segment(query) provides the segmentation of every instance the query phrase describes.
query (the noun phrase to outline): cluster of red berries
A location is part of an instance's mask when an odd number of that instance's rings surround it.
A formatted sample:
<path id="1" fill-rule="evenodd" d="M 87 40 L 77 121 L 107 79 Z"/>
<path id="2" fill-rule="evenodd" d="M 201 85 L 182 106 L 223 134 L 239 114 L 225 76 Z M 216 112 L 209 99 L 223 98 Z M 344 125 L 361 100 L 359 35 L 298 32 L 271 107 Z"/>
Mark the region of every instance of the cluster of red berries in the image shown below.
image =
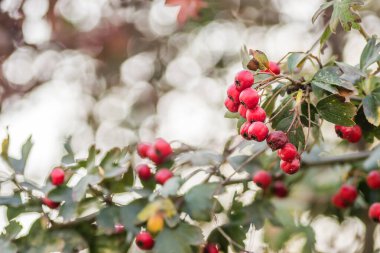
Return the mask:
<path id="1" fill-rule="evenodd" d="M 264 170 L 259 170 L 254 174 L 253 178 L 253 182 L 258 186 L 264 190 L 268 189 L 271 185 L 271 192 L 276 196 L 280 198 L 285 198 L 288 194 L 288 189 L 284 183 L 283 181 L 277 180 L 272 183 L 272 175 L 268 172 Z"/>
<path id="2" fill-rule="evenodd" d="M 334 206 L 338 208 L 343 209 L 353 205 L 358 195 L 358 193 L 355 187 L 351 185 L 345 184 L 346 185 L 342 185 L 338 192 L 333 195 L 331 200 Z"/>
<path id="3" fill-rule="evenodd" d="M 339 137 L 348 141 L 352 143 L 355 143 L 359 142 L 362 136 L 362 131 L 360 126 L 358 125 L 356 125 L 351 127 L 336 125 L 335 127 L 335 131 Z"/>

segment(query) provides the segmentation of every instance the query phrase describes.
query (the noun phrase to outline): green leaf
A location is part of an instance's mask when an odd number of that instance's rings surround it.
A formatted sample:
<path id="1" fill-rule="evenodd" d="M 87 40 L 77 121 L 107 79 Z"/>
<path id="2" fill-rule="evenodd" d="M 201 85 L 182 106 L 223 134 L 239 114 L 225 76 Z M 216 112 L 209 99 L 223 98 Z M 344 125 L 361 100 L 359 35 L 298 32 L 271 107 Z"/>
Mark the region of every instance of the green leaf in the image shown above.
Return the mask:
<path id="1" fill-rule="evenodd" d="M 14 221 L 10 221 L 8 225 L 6 226 L 5 231 L 5 236 L 10 240 L 11 240 L 15 239 L 22 229 L 23 228 L 21 224 L 17 221 L 13 220 Z"/>
<path id="2" fill-rule="evenodd" d="M 363 165 L 364 169 L 368 171 L 376 169 L 380 167 L 380 146 L 378 146 L 371 150 L 370 156 L 365 160 Z"/>
<path id="3" fill-rule="evenodd" d="M 213 151 L 205 150 L 196 150 L 198 151 L 193 151 L 180 154 L 176 161 L 176 165 L 181 165 L 188 164 L 192 166 L 200 166 L 217 165 L 221 163 L 222 161 L 222 157 L 220 154 Z"/>
<path id="4" fill-rule="evenodd" d="M 293 73 L 300 68 L 302 68 L 303 63 L 304 63 L 307 58 L 307 54 L 303 53 L 291 53 L 289 56 L 287 61 L 288 65 L 288 69 L 290 73 Z"/>
<path id="5" fill-rule="evenodd" d="M 8 156 L 5 159 L 8 163 L 11 168 L 13 168 L 16 173 L 23 174 L 24 172 L 28 157 L 29 157 L 30 152 L 33 145 L 31 138 L 31 136 L 30 136 L 23 145 L 21 149 L 21 157 L 20 159 L 16 159 Z M 8 145 L 9 143 L 9 136 L 8 139 L 8 144 L 3 142 L 3 145 Z M 2 156 L 5 157 L 5 153 L 2 153 Z M 6 151 L 5 151 L 6 153 L 8 152 Z"/>
<path id="6" fill-rule="evenodd" d="M 66 165 L 70 164 L 75 163 L 75 156 L 71 146 L 71 142 L 72 138 L 71 136 L 67 138 L 64 144 L 64 148 L 67 154 L 63 156 L 61 160 L 62 164 Z"/>
<path id="7" fill-rule="evenodd" d="M 356 108 L 353 104 L 349 102 L 345 102 L 345 98 L 337 95 L 331 95 L 324 98 L 319 101 L 316 107 L 321 117 L 330 122 L 339 125 L 348 126 L 352 126 L 356 124 L 352 119 L 356 114 Z"/>
<path id="8" fill-rule="evenodd" d="M 138 222 L 137 218 L 137 214 L 147 205 L 148 201 L 148 200 L 144 198 L 134 200 L 125 206 L 120 207 L 120 216 L 122 224 L 124 225 L 126 230 L 130 232 L 135 233 L 139 232 L 140 228 L 136 226 L 137 221 Z"/>
<path id="9" fill-rule="evenodd" d="M 196 185 L 187 192 L 184 196 L 184 212 L 188 213 L 191 218 L 198 221 L 210 221 L 211 219 L 210 213 L 214 208 L 215 213 L 222 211 L 223 209 L 219 202 L 214 197 L 219 186 L 219 184 L 215 183 L 208 183 L 206 184 Z"/>
<path id="10" fill-rule="evenodd" d="M 72 198 L 74 202 L 78 202 L 82 200 L 83 197 L 84 199 L 87 190 L 90 184 L 95 184 L 99 182 L 100 180 L 99 176 L 95 175 L 87 175 L 83 177 L 82 177 L 77 184 L 73 187 L 72 192 Z"/>
<path id="11" fill-rule="evenodd" d="M 380 88 L 373 90 L 371 94 L 367 95 L 363 100 L 363 107 L 365 115 L 369 123 L 373 124 L 375 126 L 379 126 L 380 124 Z"/>
<path id="12" fill-rule="evenodd" d="M 120 208 L 115 206 L 108 206 L 102 209 L 101 209 L 96 218 L 96 222 L 99 227 L 109 230 L 114 230 L 115 225 L 121 223 L 120 218 Z"/>
<path id="13" fill-rule="evenodd" d="M 176 195 L 179 188 L 181 187 L 182 183 L 182 179 L 179 177 L 172 177 L 166 182 L 160 190 L 161 195 L 165 197 L 174 196 Z"/>
<path id="14" fill-rule="evenodd" d="M 226 234 L 235 242 L 241 246 L 244 247 L 244 241 L 246 238 L 246 233 L 248 232 L 249 226 L 242 226 L 234 224 L 226 224 L 218 228 L 215 228 L 210 234 L 207 240 L 209 242 L 217 244 L 222 252 L 229 252 L 227 247 L 231 246 L 234 250 L 234 252 L 240 252 L 241 249 L 237 247 L 233 244 L 230 244 L 228 240 L 225 237 L 220 230 L 221 230 Z"/>
<path id="15" fill-rule="evenodd" d="M 288 137 L 290 142 L 295 145 L 298 149 L 302 150 L 305 144 L 305 136 L 303 130 L 302 125 L 298 125 L 294 123 L 292 127 L 289 129 L 290 126 L 293 120 L 293 115 L 290 116 L 281 120 L 278 124 L 276 128 L 276 130 L 280 130 L 286 132 L 289 128 Z"/>
<path id="16" fill-rule="evenodd" d="M 376 45 L 376 38 L 375 36 L 368 40 L 368 41 L 361 55 L 360 62 L 360 69 L 364 70 L 366 69 L 372 64 L 378 61 L 380 61 L 380 43 L 377 43 Z"/>
<path id="17" fill-rule="evenodd" d="M 0 237 L 0 252 L 3 253 L 17 253 L 18 251 L 16 245 L 13 243 L 4 239 L 1 239 Z"/>
<path id="18" fill-rule="evenodd" d="M 241 55 L 242 67 L 245 69 L 247 69 L 247 64 L 248 64 L 250 60 L 248 50 L 245 44 L 241 49 L 240 53 Z"/>
<path id="19" fill-rule="evenodd" d="M 275 209 L 271 202 L 267 200 L 257 199 L 254 202 L 249 205 L 243 207 L 242 211 L 245 215 L 240 215 L 241 219 L 234 222 L 237 224 L 249 224 L 253 223 L 255 227 L 257 230 L 262 228 L 266 220 L 270 221 L 273 225 L 280 226 L 281 226 L 281 224 L 278 220 L 275 214 Z"/>
<path id="20" fill-rule="evenodd" d="M 273 113 L 273 116 L 276 115 L 273 119 L 272 122 L 272 128 L 276 129 L 277 127 L 277 126 L 282 119 L 287 117 L 291 115 L 292 114 L 290 111 L 293 107 L 294 102 L 289 102 L 289 100 L 293 100 L 294 99 L 290 96 L 288 96 L 282 100 L 281 103 Z"/>
<path id="21" fill-rule="evenodd" d="M 259 69 L 261 70 L 265 70 L 269 68 L 269 61 L 265 53 L 259 50 L 255 50 L 250 52 L 253 57 L 253 59 L 255 59 L 259 65 Z"/>
<path id="22" fill-rule="evenodd" d="M 99 152 L 96 149 L 95 145 L 91 146 L 89 150 L 87 159 L 86 164 L 86 168 L 89 174 L 97 174 L 98 172 L 97 165 L 96 167 L 95 162 L 96 154 Z"/>
<path id="23" fill-rule="evenodd" d="M 327 26 L 322 34 L 320 38 L 320 47 L 322 48 L 326 42 L 327 42 L 330 37 L 332 33 L 330 27 L 331 26 Z M 333 2 L 328 2 L 331 3 Z"/>
<path id="24" fill-rule="evenodd" d="M 251 156 L 249 155 L 235 155 L 237 156 L 232 156 L 228 157 L 228 161 L 234 170 L 245 171 L 251 174 L 255 171 L 260 169 L 261 167 L 261 165 L 257 159 L 254 159 L 243 166 L 242 166 L 247 160 L 251 158 Z M 266 145 L 265 143 L 263 144 L 260 143 L 259 145 Z"/>
<path id="25" fill-rule="evenodd" d="M 333 5 L 333 3 L 331 0 L 330 2 L 326 2 L 321 5 L 320 7 L 315 13 L 312 18 L 312 23 L 314 23 L 319 16 L 328 8 Z"/>
<path id="26" fill-rule="evenodd" d="M 67 202 L 72 202 L 73 196 L 73 192 L 72 188 L 70 188 L 64 185 L 62 185 L 55 188 L 49 192 L 48 197 L 50 199 L 53 201 L 58 202 L 66 201 Z"/>
<path id="27" fill-rule="evenodd" d="M 20 194 L 15 194 L 11 196 L 0 196 L 0 205 L 4 205 L 8 206 L 17 207 L 23 204 L 22 203 L 22 202 Z"/>
<path id="28" fill-rule="evenodd" d="M 342 88 L 349 90 L 354 91 L 355 89 L 352 83 L 347 80 L 343 80 L 340 76 L 344 73 L 338 67 L 334 66 L 328 66 L 318 71 L 314 76 L 312 82 L 313 85 L 315 85 L 332 93 L 337 93 L 337 89 L 333 86 L 343 87 Z"/>
<path id="29" fill-rule="evenodd" d="M 353 10 L 356 8 L 364 4 L 365 3 L 361 0 L 334 0 L 333 6 L 333 10 L 329 24 L 332 32 L 335 33 L 337 26 L 339 22 L 345 31 L 349 31 L 352 28 L 359 30 L 360 29 L 360 25 L 359 24 L 361 21 L 360 16 Z"/>
<path id="30" fill-rule="evenodd" d="M 240 114 L 239 113 L 235 113 L 228 111 L 226 111 L 224 116 L 225 118 L 234 119 L 238 119 L 240 118 Z"/>

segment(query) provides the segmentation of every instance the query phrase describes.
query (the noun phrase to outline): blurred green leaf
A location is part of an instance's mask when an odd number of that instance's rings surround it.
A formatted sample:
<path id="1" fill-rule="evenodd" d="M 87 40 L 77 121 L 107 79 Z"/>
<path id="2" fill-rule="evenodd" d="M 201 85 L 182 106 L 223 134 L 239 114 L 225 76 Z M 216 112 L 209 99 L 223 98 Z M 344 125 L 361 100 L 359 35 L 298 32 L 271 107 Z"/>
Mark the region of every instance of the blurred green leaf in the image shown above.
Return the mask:
<path id="1" fill-rule="evenodd" d="M 369 123 L 373 124 L 375 126 L 379 126 L 380 124 L 380 88 L 376 88 L 378 89 L 373 90 L 371 94 L 367 95 L 363 100 L 363 107 L 365 115 Z"/>
<path id="2" fill-rule="evenodd" d="M 312 82 L 312 84 L 317 86 L 321 88 L 334 94 L 338 92 L 335 86 L 343 88 L 352 91 L 356 90 L 355 89 L 352 83 L 347 80 L 343 80 L 341 77 L 343 73 L 341 69 L 335 66 L 327 66 L 329 67 L 325 67 L 317 72 L 314 76 Z"/>
<path id="3" fill-rule="evenodd" d="M 20 206 L 22 203 L 21 197 L 19 193 L 15 193 L 14 195 L 8 196 L 0 196 L 0 205 L 5 205 L 9 206 L 16 207 Z"/>
<path id="4" fill-rule="evenodd" d="M 0 237 L 0 252 L 3 253 L 17 253 L 18 251 L 17 246 L 13 243 L 4 239 L 1 239 Z"/>
<path id="5" fill-rule="evenodd" d="M 353 104 L 349 102 L 345 102 L 345 98 L 337 95 L 331 95 L 324 98 L 318 102 L 316 107 L 321 117 L 330 122 L 339 125 L 348 126 L 352 126 L 356 123 L 352 119 L 356 114 L 356 108 Z"/>
<path id="6" fill-rule="evenodd" d="M 210 234 L 207 240 L 208 242 L 217 244 L 222 252 L 229 252 L 228 248 L 229 248 L 230 245 L 234 251 L 235 252 L 240 252 L 241 249 L 230 243 L 222 233 L 220 230 L 221 230 L 236 243 L 240 245 L 244 248 L 244 241 L 246 238 L 246 233 L 248 232 L 249 226 L 241 226 L 234 224 L 226 224 L 218 228 L 215 228 Z"/>
<path id="7" fill-rule="evenodd" d="M 64 148 L 66 152 L 66 153 L 62 158 L 61 160 L 62 164 L 67 165 L 65 164 L 70 164 L 75 163 L 75 156 L 71 146 L 71 142 L 72 138 L 71 136 L 67 138 L 66 139 L 64 144 Z"/>
<path id="8" fill-rule="evenodd" d="M 377 39 L 375 36 L 368 40 L 368 41 L 361 55 L 360 62 L 360 69 L 364 70 L 370 66 L 372 64 L 378 61 L 380 61 L 380 43 L 376 43 L 376 39 Z"/>
<path id="9" fill-rule="evenodd" d="M 303 64 L 307 58 L 307 54 L 303 53 L 291 53 L 289 56 L 287 61 L 288 65 L 288 70 L 290 73 L 294 73 L 295 72 L 299 69 L 301 69 Z"/>
<path id="10" fill-rule="evenodd" d="M 26 164 L 33 144 L 30 136 L 23 145 L 21 149 L 21 157 L 22 158 L 18 159 L 13 158 L 8 155 L 9 139 L 9 134 L 8 136 L 4 141 L 3 139 L 1 155 L 4 159 L 15 172 L 19 174 L 23 174 L 25 169 Z"/>
<path id="11" fill-rule="evenodd" d="M 344 30 L 348 32 L 352 28 L 359 30 L 360 29 L 360 25 L 358 24 L 362 21 L 361 20 L 360 16 L 354 11 L 354 9 L 364 4 L 364 1 L 360 0 L 334 0 L 333 3 L 333 11 L 329 22 L 330 28 L 333 33 L 335 33 L 337 26 L 339 22 Z"/>
<path id="12" fill-rule="evenodd" d="M 99 227 L 105 229 L 110 230 L 114 230 L 116 224 L 117 224 L 121 223 L 120 218 L 120 208 L 115 206 L 107 206 L 103 208 L 102 208 L 98 214 L 96 218 L 96 222 Z"/>
<path id="13" fill-rule="evenodd" d="M 125 206 L 120 207 L 120 214 L 121 222 L 125 227 L 126 230 L 133 233 L 136 233 L 140 231 L 140 228 L 136 226 L 137 222 L 138 224 L 137 215 L 148 203 L 148 200 L 145 198 L 142 198 L 134 200 Z"/>
<path id="14" fill-rule="evenodd" d="M 173 196 L 177 195 L 177 192 L 180 187 L 181 187 L 182 183 L 182 179 L 179 177 L 173 177 L 166 181 L 165 183 L 160 190 L 161 195 L 165 197 Z"/>

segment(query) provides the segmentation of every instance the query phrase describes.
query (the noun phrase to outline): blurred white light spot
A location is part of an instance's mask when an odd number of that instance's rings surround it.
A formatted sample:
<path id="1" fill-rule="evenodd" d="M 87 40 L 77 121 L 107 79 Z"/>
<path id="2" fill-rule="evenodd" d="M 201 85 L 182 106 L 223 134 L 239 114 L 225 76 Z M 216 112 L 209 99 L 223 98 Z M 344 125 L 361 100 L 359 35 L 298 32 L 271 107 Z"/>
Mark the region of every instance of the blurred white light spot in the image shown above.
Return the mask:
<path id="1" fill-rule="evenodd" d="M 190 57 L 183 56 L 173 60 L 168 66 L 166 70 L 165 77 L 168 83 L 172 86 L 181 89 L 188 89 L 191 84 L 191 81 L 195 79 L 201 77 L 202 71 L 198 63 L 194 59 Z"/>
<path id="2" fill-rule="evenodd" d="M 33 64 L 33 72 L 36 78 L 41 81 L 46 81 L 50 79 L 53 73 L 56 66 L 57 62 L 59 62 L 60 56 L 58 52 L 51 50 L 46 50 L 37 56 Z"/>
<path id="3" fill-rule="evenodd" d="M 99 127 L 96 133 L 96 142 L 98 146 L 104 148 L 106 151 L 106 149 L 110 149 L 114 147 L 124 147 L 130 144 L 136 143 L 137 141 L 137 137 L 134 131 L 125 128 L 114 124 L 109 122 L 103 122 Z"/>
<path id="4" fill-rule="evenodd" d="M 138 81 L 147 81 L 151 78 L 154 73 L 155 67 L 154 69 L 155 54 L 146 52 L 147 53 L 141 53 L 127 59 L 121 66 L 121 78 L 124 83 L 130 86 L 134 86 Z"/>
<path id="5" fill-rule="evenodd" d="M 23 5 L 23 11 L 25 15 L 29 18 L 41 18 L 47 13 L 49 6 L 49 4 L 48 0 L 27 0 Z"/>
<path id="6" fill-rule="evenodd" d="M 177 26 L 177 20 L 178 8 L 175 8 L 169 7 L 165 5 L 165 1 L 161 0 L 159 1 L 154 2 L 150 10 L 149 17 L 149 23 L 151 27 L 153 32 L 160 36 L 163 36 L 168 35 L 172 33 L 176 30 Z"/>
<path id="7" fill-rule="evenodd" d="M 19 48 L 5 61 L 2 67 L 5 78 L 12 83 L 18 85 L 24 85 L 31 81 L 33 77 L 32 66 L 34 53 L 31 49 L 27 48 Z"/>
<path id="8" fill-rule="evenodd" d="M 25 41 L 30 44 L 40 44 L 49 41 L 51 36 L 51 28 L 50 24 L 47 20 L 41 19 L 35 19 L 27 18 L 24 22 L 22 28 Z"/>

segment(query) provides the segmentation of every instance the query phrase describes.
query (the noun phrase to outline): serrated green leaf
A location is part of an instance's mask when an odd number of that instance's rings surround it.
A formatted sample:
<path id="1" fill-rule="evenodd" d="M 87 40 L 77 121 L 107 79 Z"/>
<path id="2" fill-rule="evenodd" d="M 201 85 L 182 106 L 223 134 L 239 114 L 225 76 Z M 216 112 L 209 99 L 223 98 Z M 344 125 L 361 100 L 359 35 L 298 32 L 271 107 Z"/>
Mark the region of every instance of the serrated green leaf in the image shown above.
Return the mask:
<path id="1" fill-rule="evenodd" d="M 139 222 L 137 218 L 137 214 L 148 204 L 148 200 L 144 198 L 134 200 L 125 206 L 120 207 L 120 214 L 121 222 L 125 227 L 126 230 L 130 232 L 135 233 L 139 232 L 140 228 L 135 225 Z"/>
<path id="2" fill-rule="evenodd" d="M 380 124 L 380 88 L 373 90 L 371 94 L 367 95 L 363 100 L 363 107 L 365 115 L 369 123 L 373 124 L 375 126 L 379 126 Z"/>
<path id="3" fill-rule="evenodd" d="M 352 28 L 359 30 L 360 29 L 360 25 L 359 24 L 361 21 L 360 16 L 353 9 L 364 4 L 365 3 L 361 0 L 334 0 L 333 6 L 333 10 L 329 24 L 332 32 L 335 33 L 336 29 L 337 26 L 339 22 L 345 31 L 349 31 Z"/>
<path id="4" fill-rule="evenodd" d="M 380 61 L 380 43 L 376 43 L 376 37 L 372 37 L 367 43 L 361 55 L 360 62 L 360 69 L 364 70 L 370 66 L 372 64 L 378 61 Z"/>
<path id="5" fill-rule="evenodd" d="M 326 2 L 321 5 L 320 7 L 315 13 L 312 18 L 312 23 L 314 23 L 319 16 L 328 8 L 333 5 L 333 3 L 331 0 L 330 2 Z"/>
<path id="6" fill-rule="evenodd" d="M 337 95 L 331 95 L 324 98 L 319 101 L 316 107 L 321 117 L 330 122 L 339 125 L 347 126 L 351 126 L 355 125 L 353 118 L 356 114 L 356 108 L 353 104 L 349 102 L 345 102 L 345 98 Z"/>
<path id="7" fill-rule="evenodd" d="M 99 227 L 105 229 L 110 230 L 114 230 L 116 224 L 117 224 L 121 223 L 120 216 L 120 208 L 115 206 L 108 206 L 106 207 L 101 209 L 96 218 L 96 222 Z"/>

